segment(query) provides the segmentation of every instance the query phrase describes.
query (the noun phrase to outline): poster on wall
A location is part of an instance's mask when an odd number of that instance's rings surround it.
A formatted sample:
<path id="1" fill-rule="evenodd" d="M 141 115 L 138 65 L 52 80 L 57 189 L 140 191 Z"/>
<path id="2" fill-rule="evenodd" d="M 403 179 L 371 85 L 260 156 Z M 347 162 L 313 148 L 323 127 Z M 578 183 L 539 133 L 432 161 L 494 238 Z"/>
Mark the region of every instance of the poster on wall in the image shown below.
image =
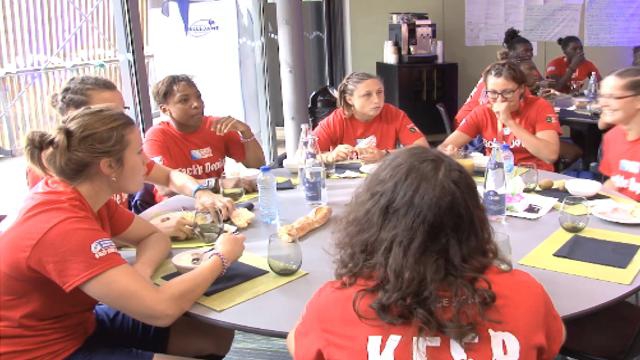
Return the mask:
<path id="1" fill-rule="evenodd" d="M 636 46 L 640 45 L 640 1 L 636 0 L 586 0 L 585 13 L 585 31 L 584 44 L 587 46 Z"/>
<path id="2" fill-rule="evenodd" d="M 529 5 L 542 5 L 545 0 L 465 0 L 465 42 L 466 46 L 502 45 L 505 31 L 511 27 L 520 30 L 524 30 L 525 14 L 525 7 Z M 534 51 L 537 43 L 533 42 Z"/>
<path id="3" fill-rule="evenodd" d="M 582 0 L 577 1 L 571 0 L 556 0 L 554 1 L 547 1 L 542 5 L 528 4 L 525 9 L 524 26 L 523 35 L 532 41 L 555 41 L 559 38 L 569 35 L 578 35 L 581 15 L 582 4 Z"/>
<path id="4" fill-rule="evenodd" d="M 177 0 L 173 1 L 151 1 L 149 12 L 149 47 L 144 51 L 153 56 L 149 72 L 149 83 L 153 84 L 170 74 L 186 74 L 192 76 L 202 95 L 205 106 L 205 114 L 223 116 L 230 115 L 244 120 L 244 109 L 242 99 L 238 49 L 238 35 L 236 2 L 232 0 L 213 1 L 201 0 Z"/>

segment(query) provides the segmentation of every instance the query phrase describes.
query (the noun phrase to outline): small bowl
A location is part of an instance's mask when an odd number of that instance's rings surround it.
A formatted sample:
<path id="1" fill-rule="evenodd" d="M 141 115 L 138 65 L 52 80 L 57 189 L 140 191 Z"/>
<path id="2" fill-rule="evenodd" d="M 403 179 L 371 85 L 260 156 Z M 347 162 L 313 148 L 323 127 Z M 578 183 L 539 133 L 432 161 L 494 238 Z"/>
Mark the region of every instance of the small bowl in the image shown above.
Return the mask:
<path id="1" fill-rule="evenodd" d="M 192 261 L 194 258 L 206 251 L 205 249 L 191 249 L 193 250 L 188 250 L 180 253 L 174 256 L 171 260 L 177 271 L 181 273 L 185 273 L 190 271 L 198 267 L 200 263 L 195 264 Z"/>
<path id="2" fill-rule="evenodd" d="M 590 197 L 596 195 L 600 190 L 603 185 L 599 182 L 594 180 L 586 179 L 573 179 L 565 181 L 565 187 L 570 194 L 576 196 Z"/>
<path id="3" fill-rule="evenodd" d="M 240 175 L 243 180 L 256 180 L 258 175 L 261 171 L 258 169 L 252 168 L 248 168 L 241 171 Z"/>
<path id="4" fill-rule="evenodd" d="M 290 173 L 295 174 L 299 173 L 298 172 L 298 164 L 296 160 L 294 159 L 285 158 L 283 162 L 283 167 L 287 169 Z"/>
<path id="5" fill-rule="evenodd" d="M 576 109 L 579 110 L 586 110 L 588 107 L 590 103 L 590 101 L 588 98 L 582 97 L 577 97 L 575 98 L 574 99 L 574 104 Z"/>

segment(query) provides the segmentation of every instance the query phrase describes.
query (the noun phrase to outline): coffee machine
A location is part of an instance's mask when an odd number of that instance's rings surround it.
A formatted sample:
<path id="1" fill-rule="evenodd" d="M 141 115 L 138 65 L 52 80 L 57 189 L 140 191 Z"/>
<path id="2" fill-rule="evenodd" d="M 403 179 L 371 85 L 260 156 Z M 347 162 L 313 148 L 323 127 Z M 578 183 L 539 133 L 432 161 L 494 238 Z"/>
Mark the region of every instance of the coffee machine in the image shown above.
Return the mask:
<path id="1" fill-rule="evenodd" d="M 437 61 L 436 49 L 436 25 L 429 18 L 427 13 L 390 13 L 389 18 L 389 38 L 398 48 L 400 63 L 432 63 Z"/>

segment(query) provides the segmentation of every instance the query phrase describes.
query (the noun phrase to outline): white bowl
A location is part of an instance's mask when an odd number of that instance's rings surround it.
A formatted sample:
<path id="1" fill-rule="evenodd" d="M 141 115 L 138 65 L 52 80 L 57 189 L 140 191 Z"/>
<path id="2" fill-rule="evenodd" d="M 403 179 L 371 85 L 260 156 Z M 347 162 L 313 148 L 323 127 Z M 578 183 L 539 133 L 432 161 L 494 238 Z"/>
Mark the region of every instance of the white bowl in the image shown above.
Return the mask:
<path id="1" fill-rule="evenodd" d="M 258 169 L 252 168 L 248 168 L 243 170 L 242 170 L 240 174 L 241 178 L 247 180 L 256 180 L 258 175 L 260 172 L 260 170 Z"/>
<path id="2" fill-rule="evenodd" d="M 570 194 L 576 196 L 590 197 L 596 195 L 600 190 L 603 185 L 599 182 L 594 180 L 586 179 L 573 179 L 565 181 L 565 187 Z"/>
<path id="3" fill-rule="evenodd" d="M 298 165 L 297 160 L 293 159 L 286 158 L 283 162 L 283 167 L 290 171 L 290 172 L 294 174 L 298 173 Z"/>
<path id="4" fill-rule="evenodd" d="M 172 263 L 180 273 L 185 273 L 190 271 L 198 267 L 201 263 L 194 264 L 191 260 L 204 252 L 207 249 L 191 249 L 193 250 L 188 250 L 180 253 L 176 255 L 171 259 Z"/>

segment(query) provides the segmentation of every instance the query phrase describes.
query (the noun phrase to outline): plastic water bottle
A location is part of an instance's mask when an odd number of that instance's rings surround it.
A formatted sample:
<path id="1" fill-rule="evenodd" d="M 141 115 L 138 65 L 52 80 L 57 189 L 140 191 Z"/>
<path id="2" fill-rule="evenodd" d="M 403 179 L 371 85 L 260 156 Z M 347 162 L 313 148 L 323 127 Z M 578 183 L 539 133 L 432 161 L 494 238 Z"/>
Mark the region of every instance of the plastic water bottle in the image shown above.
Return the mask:
<path id="1" fill-rule="evenodd" d="M 487 165 L 485 176 L 483 202 L 489 220 L 503 223 L 505 221 L 506 213 L 506 181 L 504 165 L 501 154 L 500 148 L 494 147 Z"/>
<path id="2" fill-rule="evenodd" d="M 597 86 L 598 88 L 596 73 L 592 72 L 589 78 L 587 88 L 585 92 L 585 96 L 592 102 L 596 100 L 598 91 Z"/>
<path id="3" fill-rule="evenodd" d="M 501 146 L 501 150 L 502 160 L 504 165 L 504 169 L 506 181 L 508 185 L 513 178 L 515 173 L 514 156 L 508 144 L 504 143 Z"/>
<path id="4" fill-rule="evenodd" d="M 260 173 L 257 178 L 257 184 L 259 195 L 259 212 L 261 221 L 265 223 L 271 224 L 275 223 L 278 217 L 277 190 L 277 181 L 269 166 L 262 166 L 260 169 Z"/>

